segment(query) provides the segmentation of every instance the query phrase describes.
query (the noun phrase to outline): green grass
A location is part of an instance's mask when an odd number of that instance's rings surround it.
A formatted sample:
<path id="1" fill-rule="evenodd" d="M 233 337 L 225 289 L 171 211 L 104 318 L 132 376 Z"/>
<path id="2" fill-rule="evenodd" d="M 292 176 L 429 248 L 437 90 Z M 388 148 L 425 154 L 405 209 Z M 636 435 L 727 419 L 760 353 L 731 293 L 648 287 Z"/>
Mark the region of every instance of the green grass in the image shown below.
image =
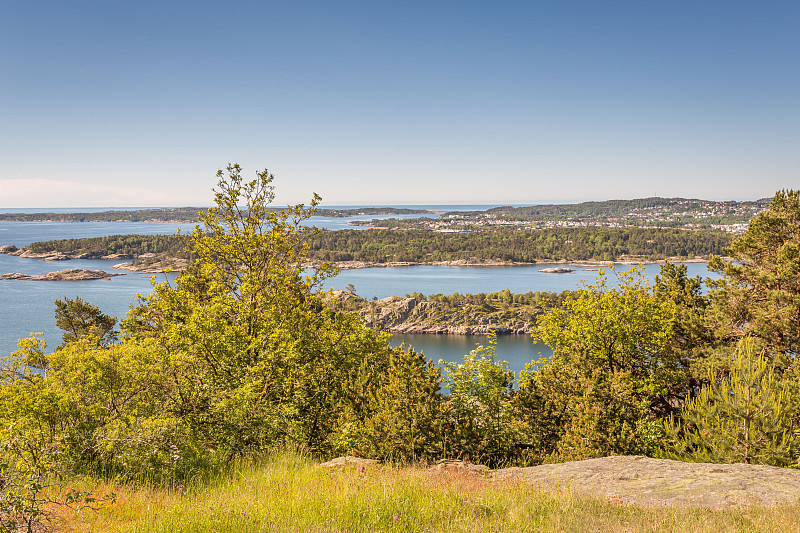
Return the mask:
<path id="1" fill-rule="evenodd" d="M 58 530 L 90 532 L 476 532 L 572 531 L 581 533 L 593 531 L 749 531 L 792 531 L 800 521 L 800 506 L 776 508 L 752 508 L 717 511 L 698 509 L 647 509 L 617 505 L 600 500 L 568 493 L 544 493 L 518 483 L 496 483 L 464 474 L 438 472 L 412 467 L 367 466 L 362 473 L 360 466 L 351 466 L 331 471 L 295 454 L 281 454 L 259 465 L 240 466 L 216 481 L 186 488 L 162 489 L 106 485 L 98 487 L 100 492 L 114 490 L 118 501 L 98 511 L 62 512 L 53 524 Z"/>

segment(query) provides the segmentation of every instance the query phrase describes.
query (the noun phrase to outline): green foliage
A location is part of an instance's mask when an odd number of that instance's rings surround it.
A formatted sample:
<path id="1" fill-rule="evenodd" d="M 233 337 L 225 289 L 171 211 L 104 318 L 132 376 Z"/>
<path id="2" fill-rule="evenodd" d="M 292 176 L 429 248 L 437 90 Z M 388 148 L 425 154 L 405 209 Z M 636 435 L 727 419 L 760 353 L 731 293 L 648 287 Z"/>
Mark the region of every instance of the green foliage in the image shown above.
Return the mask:
<path id="1" fill-rule="evenodd" d="M 80 299 L 57 302 L 58 323 L 68 331 L 64 346 L 49 355 L 39 338 L 25 339 L 3 368 L 0 390 L 0 422 L 13 423 L 28 440 L 43 444 L 60 443 L 65 457 L 76 471 L 110 478 L 154 482 L 204 477 L 230 459 L 282 445 L 329 454 L 347 440 L 346 427 L 362 428 L 372 412 L 382 413 L 374 398 L 391 395 L 389 366 L 406 367 L 406 383 L 420 382 L 422 397 L 437 398 L 438 377 L 414 362 L 418 356 L 406 354 L 406 363 L 388 345 L 387 336 L 368 329 L 357 317 L 326 305 L 316 287 L 334 271 L 323 264 L 308 276 L 303 267 L 307 248 L 300 227 L 319 200 L 315 195 L 310 209 L 300 205 L 281 210 L 266 207 L 274 198 L 271 175 L 264 171 L 253 181 L 242 180 L 239 167 L 230 165 L 226 176 L 221 172 L 215 207 L 207 212 L 191 237 L 195 262 L 174 283 L 155 284 L 153 294 L 143 298 L 123 322 L 120 343 L 109 343 L 114 320 Z M 433 438 L 422 444 L 412 440 L 399 454 L 427 453 Z"/>
<path id="2" fill-rule="evenodd" d="M 369 393 L 385 374 L 390 352 L 385 336 L 373 332 L 354 317 L 325 305 L 316 291 L 322 281 L 334 272 L 324 264 L 307 276 L 303 268 L 307 250 L 300 224 L 312 215 L 319 199 L 315 194 L 310 209 L 298 204 L 276 212 L 266 206 L 274 200 L 273 177 L 266 171 L 257 173 L 255 181 L 243 181 L 238 165 L 228 166 L 227 175 L 220 171 L 214 207 L 201 217 L 203 227 L 197 226 L 191 236 L 195 263 L 172 285 L 162 282 L 123 325 L 124 332 L 132 338 L 154 336 L 166 355 L 174 389 L 172 413 L 190 427 L 193 434 L 205 447 L 215 447 L 235 456 L 280 444 L 305 447 L 318 452 L 330 451 L 336 425 L 343 411 L 360 424 L 366 415 Z"/>
<path id="3" fill-rule="evenodd" d="M 672 435 L 673 445 L 668 454 L 679 459 L 703 462 L 728 463 L 738 462 L 779 466 L 788 466 L 795 461 L 797 452 L 796 439 L 792 423 L 792 402 L 786 383 L 782 382 L 769 358 L 755 353 L 753 338 L 744 338 L 738 344 L 726 367 L 718 368 L 718 372 L 709 376 L 709 384 L 703 387 L 698 396 L 687 399 L 682 412 L 682 420 L 678 422 L 671 418 L 668 427 Z"/>
<path id="4" fill-rule="evenodd" d="M 161 349 L 153 340 L 131 341 L 122 344 L 100 347 L 86 340 L 74 342 L 50 354 L 43 354 L 44 346 L 32 340 L 21 341 L 21 347 L 7 360 L 0 389 L 0 422 L 15 424 L 18 434 L 47 447 L 59 442 L 64 458 L 72 470 L 121 479 L 153 480 L 190 477 L 201 473 L 208 464 L 207 452 L 194 447 L 186 426 L 180 419 L 169 416 L 172 392 L 169 375 Z M 25 364 L 32 360 L 44 360 L 47 374 Z"/>
<path id="5" fill-rule="evenodd" d="M 56 325 L 64 331 L 63 338 L 63 345 L 82 339 L 91 339 L 99 345 L 105 346 L 113 342 L 115 337 L 114 328 L 116 324 L 116 318 L 102 313 L 98 307 L 88 303 L 78 296 L 74 299 L 55 300 L 55 311 Z"/>
<path id="6" fill-rule="evenodd" d="M 189 238 L 184 235 L 146 235 L 132 234 L 130 235 L 116 235 L 99 237 L 67 239 L 35 242 L 26 247 L 34 253 L 58 252 L 70 255 L 80 255 L 89 258 L 99 258 L 112 254 L 136 256 L 147 254 L 160 254 L 165 253 L 172 256 L 185 257 L 185 249 Z"/>
<path id="7" fill-rule="evenodd" d="M 598 261 L 616 260 L 621 256 L 636 256 L 659 259 L 675 256 L 688 257 L 720 253 L 730 241 L 730 234 L 707 232 L 692 232 L 675 229 L 635 228 L 575 228 L 523 229 L 468 233 L 441 233 L 418 229 L 399 231 L 377 229 L 370 231 L 353 230 L 325 231 L 307 237 L 310 245 L 309 257 L 316 261 L 429 262 L 458 260 L 532 262 L 547 260 Z"/>
<path id="8" fill-rule="evenodd" d="M 339 431 L 343 437 L 354 434 L 341 450 L 346 451 L 353 449 L 364 455 L 390 461 L 409 462 L 440 457 L 444 451 L 442 444 L 443 436 L 442 420 L 445 401 L 440 392 L 440 372 L 424 354 L 411 348 L 401 347 L 392 351 L 385 379 L 371 395 L 368 407 L 369 417 L 361 424 L 343 424 Z"/>
<path id="9" fill-rule="evenodd" d="M 98 496 L 91 490 L 80 491 L 72 488 L 64 494 L 60 494 L 61 482 L 70 471 L 64 463 L 64 456 L 60 441 L 44 445 L 18 432 L 14 424 L 0 428 L 0 533 L 11 533 L 41 531 L 46 522 L 50 523 L 55 507 L 68 507 L 77 511 L 86 507 L 96 509 L 102 504 L 113 501 L 116 496 L 112 493 Z"/>
<path id="10" fill-rule="evenodd" d="M 633 270 L 617 275 L 620 288 L 609 288 L 604 273 L 600 274 L 598 283 L 581 288 L 576 299 L 565 301 L 563 307 L 552 309 L 540 317 L 533 338 L 554 348 L 551 361 L 528 364 L 522 378 L 517 406 L 526 422 L 528 434 L 539 449 L 540 458 L 579 459 L 614 454 L 649 453 L 655 446 L 659 435 L 652 410 L 674 388 L 685 382 L 686 374 L 678 360 L 665 349 L 672 335 L 674 307 L 671 301 L 653 296 L 640 271 Z"/>
<path id="11" fill-rule="evenodd" d="M 682 405 L 686 395 L 706 381 L 709 365 L 713 365 L 717 355 L 716 348 L 723 342 L 717 337 L 712 314 L 711 297 L 703 290 L 703 283 L 699 276 L 688 278 L 686 265 L 675 264 L 667 262 L 661 266 L 660 274 L 656 276 L 653 291 L 655 297 L 672 302 L 675 307 L 671 338 L 665 349 L 680 368 L 688 370 L 688 382 L 680 382 L 663 397 L 660 405 L 655 405 L 661 417 L 677 413 L 676 408 Z"/>
<path id="12" fill-rule="evenodd" d="M 463 358 L 463 363 L 444 362 L 445 384 L 449 390 L 447 405 L 448 429 L 445 435 L 447 449 L 450 453 L 492 466 L 508 461 L 516 454 L 519 435 L 513 416 L 511 398 L 514 376 L 506 361 L 496 359 L 496 334 L 490 333 L 488 346 L 479 345 Z"/>
<path id="13" fill-rule="evenodd" d="M 753 218 L 746 233 L 736 239 L 725 251 L 729 259 L 714 257 L 709 261 L 709 268 L 724 275 L 724 279 L 714 283 L 714 305 L 720 317 L 721 334 L 735 338 L 745 334 L 756 336 L 769 347 L 769 352 L 786 356 L 796 356 L 800 350 L 800 190 L 786 190 L 777 192 L 768 209 Z"/>

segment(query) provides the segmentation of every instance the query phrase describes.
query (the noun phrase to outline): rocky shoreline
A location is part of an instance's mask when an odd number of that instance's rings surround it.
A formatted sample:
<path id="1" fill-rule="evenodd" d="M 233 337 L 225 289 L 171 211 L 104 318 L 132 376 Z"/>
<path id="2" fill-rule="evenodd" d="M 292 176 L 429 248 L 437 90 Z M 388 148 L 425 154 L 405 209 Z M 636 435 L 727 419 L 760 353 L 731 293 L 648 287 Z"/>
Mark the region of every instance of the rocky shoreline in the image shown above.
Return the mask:
<path id="1" fill-rule="evenodd" d="M 342 261 L 331 263 L 334 267 L 340 270 L 385 267 L 422 266 L 452 266 L 475 267 L 503 267 L 526 266 L 568 265 L 572 267 L 590 270 L 596 270 L 600 268 L 607 268 L 617 265 L 631 266 L 653 264 L 662 264 L 668 261 L 678 263 L 704 263 L 708 261 L 708 257 L 689 259 L 682 259 L 675 257 L 657 260 L 641 258 L 633 258 L 625 256 L 616 261 L 578 261 L 543 259 L 530 262 L 455 260 L 451 261 L 411 262 L 388 262 L 382 263 L 366 261 Z M 546 273 L 565 273 L 575 271 L 571 268 L 559 267 L 557 268 L 546 268 L 538 272 Z M 309 262 L 303 266 L 310 267 L 315 266 L 314 262 Z"/>
<path id="2" fill-rule="evenodd" d="M 51 272 L 41 276 L 32 276 L 27 274 L 17 273 L 8 273 L 0 275 L 0 279 L 5 280 L 38 281 L 76 281 L 99 280 L 106 280 L 116 276 L 125 275 L 120 273 L 110 273 L 100 270 L 76 269 L 68 269 L 60 271 Z"/>
<path id="3" fill-rule="evenodd" d="M 541 310 L 530 308 L 525 311 L 518 309 L 509 309 L 505 311 L 489 311 L 475 306 L 456 309 L 445 308 L 435 301 L 423 301 L 410 297 L 393 296 L 378 300 L 368 301 L 346 291 L 333 291 L 333 302 L 357 313 L 366 325 L 391 333 L 435 334 L 450 335 L 486 335 L 491 332 L 503 335 L 529 335 L 535 323 L 534 318 Z"/>
<path id="4" fill-rule="evenodd" d="M 25 247 L 21 248 L 11 245 L 2 245 L 0 249 L 0 253 L 21 258 L 35 259 L 44 261 L 93 260 L 97 259 L 108 260 L 129 260 L 129 261 L 113 265 L 112 268 L 133 272 L 150 273 L 161 273 L 168 270 L 181 271 L 188 265 L 188 261 L 184 259 L 171 257 L 161 257 L 153 253 L 147 253 L 138 255 L 124 254 L 115 254 L 99 255 L 86 253 L 78 254 L 68 254 L 56 251 L 42 252 L 34 252 Z"/>
<path id="5" fill-rule="evenodd" d="M 567 273 L 573 271 L 571 267 L 589 269 L 607 268 L 616 265 L 624 265 L 628 266 L 663 263 L 667 261 L 686 263 L 705 263 L 709 258 L 682 259 L 675 257 L 657 260 L 627 256 L 622 256 L 615 261 L 574 261 L 550 259 L 544 258 L 529 262 L 522 262 L 491 260 L 482 261 L 468 260 L 389 262 L 357 261 L 337 261 L 331 265 L 340 270 L 418 266 L 500 267 L 528 266 L 569 265 L 569 267 L 561 267 L 545 268 L 538 271 L 545 273 Z M 167 270 L 182 271 L 188 264 L 187 260 L 179 258 L 149 253 L 139 255 L 119 254 L 100 255 L 87 253 L 79 254 L 69 254 L 55 251 L 43 252 L 34 252 L 25 247 L 21 248 L 11 245 L 2 245 L 0 249 L 0 253 L 23 258 L 29 258 L 47 261 L 63 261 L 73 259 L 83 259 L 129 260 L 113 267 L 134 272 L 159 273 Z M 306 269 L 318 266 L 319 262 L 309 261 L 303 265 Z"/>
<path id="6" fill-rule="evenodd" d="M 165 258 L 160 260 L 148 261 L 141 261 L 142 257 L 139 257 L 137 262 L 126 262 L 113 265 L 113 268 L 141 273 L 161 273 L 169 271 L 182 272 L 189 264 L 188 260 L 177 258 Z"/>

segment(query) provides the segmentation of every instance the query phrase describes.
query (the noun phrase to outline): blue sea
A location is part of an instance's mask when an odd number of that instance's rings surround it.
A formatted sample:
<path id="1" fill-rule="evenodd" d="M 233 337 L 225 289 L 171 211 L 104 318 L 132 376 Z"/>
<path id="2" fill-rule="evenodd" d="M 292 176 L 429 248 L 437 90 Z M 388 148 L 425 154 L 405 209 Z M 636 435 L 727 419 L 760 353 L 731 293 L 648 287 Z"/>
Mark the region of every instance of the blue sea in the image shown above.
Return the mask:
<path id="1" fill-rule="evenodd" d="M 70 268 L 100 269 L 125 274 L 108 280 L 59 282 L 0 280 L 0 356 L 14 351 L 18 339 L 26 337 L 32 332 L 41 332 L 50 348 L 60 344 L 61 331 L 55 326 L 54 303 L 56 299 L 80 297 L 100 307 L 105 313 L 121 318 L 129 309 L 137 294 L 150 293 L 152 281 L 174 281 L 175 274 L 146 275 L 113 269 L 117 261 L 99 260 L 76 260 L 53 262 L 19 258 L 0 254 L 0 273 L 17 272 L 34 275 Z M 583 283 L 593 281 L 599 273 L 594 269 L 570 267 L 576 271 L 565 274 L 548 274 L 539 272 L 545 265 L 505 267 L 465 267 L 443 266 L 383 267 L 342 271 L 337 277 L 327 280 L 326 288 L 343 288 L 350 284 L 354 286 L 357 294 L 365 298 L 410 294 L 416 291 L 424 294 L 485 293 L 509 289 L 515 293 L 534 291 L 558 292 L 575 289 Z M 183 233 L 192 229 L 192 224 L 92 222 L 0 222 L 0 245 L 11 244 L 20 247 L 37 241 L 123 234 L 174 234 L 179 228 Z M 427 335 L 395 335 L 391 344 L 410 343 L 434 360 L 458 360 L 478 343 L 486 344 L 487 338 L 480 336 Z M 497 353 L 517 372 L 528 362 L 551 353 L 545 345 L 534 345 L 527 336 L 500 336 Z M 327 229 L 344 229 L 350 219 L 314 217 L 308 222 Z M 491 206 L 435 206 L 421 205 L 416 207 L 441 211 L 484 210 Z M 689 275 L 709 276 L 704 263 L 688 263 Z M 651 277 L 658 273 L 659 265 L 644 265 L 644 271 Z M 66 212 L 104 211 L 111 208 L 66 209 Z M 53 209 L 26 209 L 25 212 L 53 212 Z M 620 264 L 619 269 L 629 268 Z"/>

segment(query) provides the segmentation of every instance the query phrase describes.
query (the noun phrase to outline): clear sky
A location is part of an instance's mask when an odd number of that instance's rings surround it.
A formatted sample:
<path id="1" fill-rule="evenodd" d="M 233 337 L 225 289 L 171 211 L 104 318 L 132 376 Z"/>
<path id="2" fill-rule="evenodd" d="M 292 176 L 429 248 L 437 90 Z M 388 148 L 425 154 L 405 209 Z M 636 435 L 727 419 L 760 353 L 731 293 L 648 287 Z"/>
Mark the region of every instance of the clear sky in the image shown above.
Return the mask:
<path id="1" fill-rule="evenodd" d="M 266 167 L 275 174 L 279 203 L 308 201 L 313 190 L 328 204 L 476 203 L 539 203 L 665 196 L 723 199 L 753 199 L 773 195 L 778 188 L 800 188 L 800 1 L 564 1 L 292 1 L 2 0 L 0 26 L 0 207 L 210 205 L 216 170 L 238 161 L 248 174 Z"/>

